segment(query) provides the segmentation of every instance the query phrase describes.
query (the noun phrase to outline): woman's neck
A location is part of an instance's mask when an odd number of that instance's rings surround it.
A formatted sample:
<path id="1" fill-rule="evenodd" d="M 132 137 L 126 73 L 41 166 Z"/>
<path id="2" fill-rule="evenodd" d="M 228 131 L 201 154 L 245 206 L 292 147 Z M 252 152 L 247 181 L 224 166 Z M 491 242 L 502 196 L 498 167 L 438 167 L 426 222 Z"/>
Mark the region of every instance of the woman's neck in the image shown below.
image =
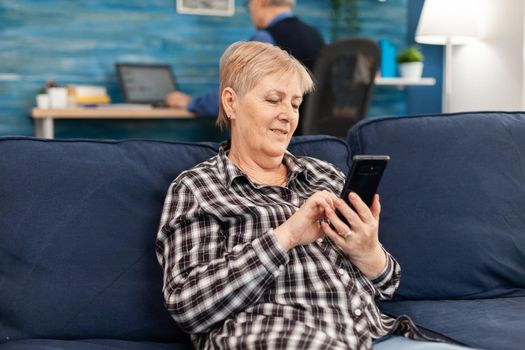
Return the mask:
<path id="1" fill-rule="evenodd" d="M 288 172 L 287 167 L 283 164 L 282 159 L 267 159 L 263 162 L 247 155 L 243 155 L 231 149 L 227 157 L 231 161 L 254 182 L 262 184 L 278 186 L 285 186 L 287 183 L 287 178 Z"/>

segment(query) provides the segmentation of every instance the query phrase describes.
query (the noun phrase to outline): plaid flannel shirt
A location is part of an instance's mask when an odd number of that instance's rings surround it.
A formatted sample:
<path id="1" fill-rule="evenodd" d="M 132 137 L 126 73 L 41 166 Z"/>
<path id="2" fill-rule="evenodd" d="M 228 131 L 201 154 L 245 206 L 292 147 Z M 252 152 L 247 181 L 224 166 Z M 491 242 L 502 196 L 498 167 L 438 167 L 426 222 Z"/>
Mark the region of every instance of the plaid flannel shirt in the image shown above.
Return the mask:
<path id="1" fill-rule="evenodd" d="M 196 348 L 337 349 L 370 349 L 372 340 L 394 332 L 415 339 L 425 338 L 407 317 L 392 318 L 380 312 L 374 301 L 389 299 L 399 285 L 400 267 L 393 257 L 387 253 L 387 265 L 383 272 L 371 280 L 364 276 L 328 237 L 305 246 L 298 246 L 285 253 L 278 243 L 273 230 L 285 221 L 315 192 L 322 190 L 340 193 L 344 182 L 344 175 L 331 164 L 308 157 L 295 157 L 287 152 L 283 160 L 288 168 L 288 183 L 286 187 L 261 185 L 253 182 L 227 158 L 229 143 L 224 143 L 218 155 L 179 175 L 170 186 L 165 202 L 157 239 L 157 256 L 164 272 L 163 291 L 166 307 L 179 326 L 191 335 Z"/>

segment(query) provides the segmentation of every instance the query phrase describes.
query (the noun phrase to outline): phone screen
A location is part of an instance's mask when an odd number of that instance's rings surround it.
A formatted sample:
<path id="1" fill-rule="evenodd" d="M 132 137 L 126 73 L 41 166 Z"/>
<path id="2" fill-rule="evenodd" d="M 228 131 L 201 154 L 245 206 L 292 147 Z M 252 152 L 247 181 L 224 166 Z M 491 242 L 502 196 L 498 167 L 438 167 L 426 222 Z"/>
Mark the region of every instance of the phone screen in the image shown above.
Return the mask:
<path id="1" fill-rule="evenodd" d="M 340 197 L 352 207 L 348 199 L 349 192 L 354 192 L 359 195 L 362 200 L 370 207 L 373 201 L 374 196 L 377 191 L 379 184 L 390 157 L 385 155 L 358 155 L 353 157 L 351 167 Z"/>

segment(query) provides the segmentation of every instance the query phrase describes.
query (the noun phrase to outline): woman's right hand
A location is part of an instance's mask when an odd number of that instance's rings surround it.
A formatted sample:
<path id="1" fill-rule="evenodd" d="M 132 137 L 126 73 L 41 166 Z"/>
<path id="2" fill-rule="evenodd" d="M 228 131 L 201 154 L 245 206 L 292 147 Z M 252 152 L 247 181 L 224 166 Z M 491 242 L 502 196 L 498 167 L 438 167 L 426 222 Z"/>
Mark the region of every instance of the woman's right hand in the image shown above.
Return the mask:
<path id="1" fill-rule="evenodd" d="M 296 212 L 286 221 L 274 230 L 277 239 L 286 252 L 296 246 L 309 244 L 325 235 L 321 229 L 320 222 L 326 218 L 325 212 L 333 212 L 337 198 L 334 194 L 327 191 L 319 191 L 310 196 Z"/>

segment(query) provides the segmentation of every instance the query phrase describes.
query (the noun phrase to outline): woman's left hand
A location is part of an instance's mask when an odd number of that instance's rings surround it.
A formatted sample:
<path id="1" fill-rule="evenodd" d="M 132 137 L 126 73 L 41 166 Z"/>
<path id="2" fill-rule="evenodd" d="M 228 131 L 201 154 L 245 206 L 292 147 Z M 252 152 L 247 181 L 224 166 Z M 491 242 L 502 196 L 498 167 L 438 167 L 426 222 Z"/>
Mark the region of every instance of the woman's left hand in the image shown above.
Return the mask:
<path id="1" fill-rule="evenodd" d="M 325 222 L 322 223 L 322 228 L 325 234 L 333 240 L 347 255 L 354 265 L 360 269 L 367 277 L 375 277 L 383 270 L 386 264 L 386 255 L 378 239 L 378 234 L 379 220 L 381 208 L 378 194 L 374 196 L 373 202 L 370 208 L 354 193 L 349 193 L 349 199 L 355 210 L 346 204 L 343 200 L 339 199 L 336 203 L 336 208 L 346 220 L 348 224 L 339 218 L 336 211 L 324 212 L 331 225 Z"/>

